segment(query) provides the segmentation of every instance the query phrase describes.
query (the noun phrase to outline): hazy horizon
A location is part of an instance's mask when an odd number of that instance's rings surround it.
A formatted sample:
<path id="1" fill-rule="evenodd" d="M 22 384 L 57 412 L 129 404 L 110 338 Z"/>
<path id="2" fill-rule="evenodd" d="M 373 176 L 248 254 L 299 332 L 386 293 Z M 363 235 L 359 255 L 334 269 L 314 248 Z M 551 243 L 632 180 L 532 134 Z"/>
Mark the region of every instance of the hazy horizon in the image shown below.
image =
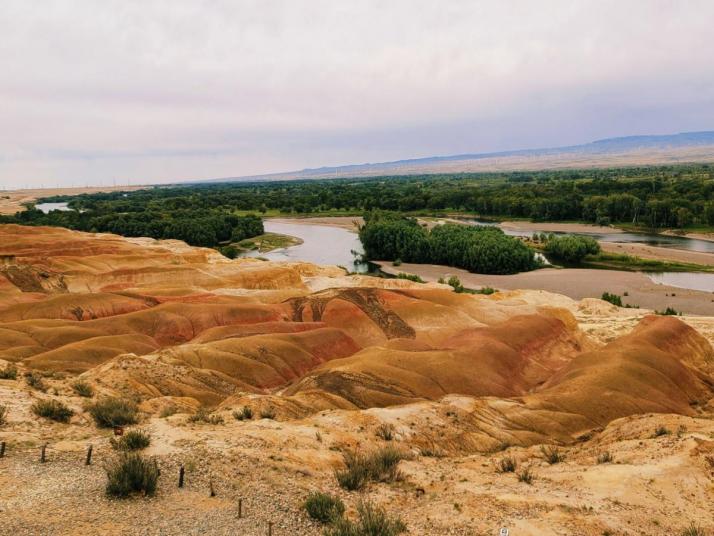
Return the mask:
<path id="1" fill-rule="evenodd" d="M 447 155 L 573 145 L 604 138 L 711 130 L 714 126 L 714 75 L 710 68 L 713 45 L 709 36 L 714 4 L 704 1 L 564 2 L 423 2 L 252 2 L 123 2 L 57 1 L 38 4 L 9 0 L 0 5 L 0 56 L 4 71 L 0 83 L 0 188 L 156 183 L 282 172 L 292 170 Z"/>

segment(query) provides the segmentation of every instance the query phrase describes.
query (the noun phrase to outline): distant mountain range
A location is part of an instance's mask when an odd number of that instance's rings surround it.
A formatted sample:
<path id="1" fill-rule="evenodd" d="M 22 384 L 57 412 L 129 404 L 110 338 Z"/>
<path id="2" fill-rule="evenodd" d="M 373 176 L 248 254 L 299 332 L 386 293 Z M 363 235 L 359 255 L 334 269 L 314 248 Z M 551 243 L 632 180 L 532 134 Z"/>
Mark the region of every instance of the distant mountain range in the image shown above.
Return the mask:
<path id="1" fill-rule="evenodd" d="M 555 169 L 705 162 L 714 162 L 714 131 L 680 133 L 671 135 L 654 135 L 632 136 L 602 139 L 585 144 L 552 148 L 530 149 L 421 158 L 378 163 L 369 163 L 317 168 L 272 174 L 214 179 L 209 182 L 222 182 L 260 180 L 282 180 L 424 174 L 490 171 Z"/>

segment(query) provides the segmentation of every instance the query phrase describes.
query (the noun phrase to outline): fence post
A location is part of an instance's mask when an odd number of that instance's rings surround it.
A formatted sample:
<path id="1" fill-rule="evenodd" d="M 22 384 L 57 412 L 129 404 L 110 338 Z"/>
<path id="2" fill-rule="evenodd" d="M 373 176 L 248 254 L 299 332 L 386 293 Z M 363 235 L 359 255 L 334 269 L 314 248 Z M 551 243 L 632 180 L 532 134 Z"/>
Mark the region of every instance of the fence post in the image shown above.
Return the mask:
<path id="1" fill-rule="evenodd" d="M 40 464 L 41 463 L 45 463 L 46 461 L 46 450 L 47 444 L 43 444 L 41 448 Z"/>
<path id="2" fill-rule="evenodd" d="M 178 487 L 181 488 L 184 486 L 184 479 L 185 469 L 183 465 L 181 465 L 180 468 L 179 472 L 179 476 Z"/>
<path id="3" fill-rule="evenodd" d="M 268 536 L 272 536 L 272 534 L 273 522 L 269 522 L 268 525 Z"/>
<path id="4" fill-rule="evenodd" d="M 3 441 L 1 442 L 0 443 L 0 458 L 4 457 L 6 445 L 6 443 L 7 442 Z"/>
<path id="5" fill-rule="evenodd" d="M 91 465 L 91 461 L 93 450 L 93 445 L 90 444 L 87 451 L 85 463 L 87 466 Z"/>
<path id="6" fill-rule="evenodd" d="M 242 504 L 243 500 L 244 499 L 240 498 L 238 500 L 238 518 L 241 519 L 242 517 Z"/>

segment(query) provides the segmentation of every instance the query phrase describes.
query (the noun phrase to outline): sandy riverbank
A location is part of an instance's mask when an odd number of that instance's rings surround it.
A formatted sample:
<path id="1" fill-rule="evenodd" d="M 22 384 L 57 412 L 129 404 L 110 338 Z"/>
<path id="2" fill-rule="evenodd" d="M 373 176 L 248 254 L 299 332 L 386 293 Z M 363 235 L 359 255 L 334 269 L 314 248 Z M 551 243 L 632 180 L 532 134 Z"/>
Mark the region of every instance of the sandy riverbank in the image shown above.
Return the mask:
<path id="1" fill-rule="evenodd" d="M 499 225 L 502 229 L 530 231 L 535 232 L 550 232 L 573 233 L 594 234 L 623 233 L 623 230 L 612 227 L 575 223 L 558 223 L 538 222 L 516 221 L 502 221 Z"/>
<path id="2" fill-rule="evenodd" d="M 75 195 L 117 191 L 132 191 L 146 188 L 149 186 L 109 186 L 105 187 L 63 188 L 24 189 L 20 190 L 0 191 L 0 214 L 15 214 L 16 212 L 24 210 L 24 203 L 33 202 L 40 198 L 61 195 Z"/>
<path id="3" fill-rule="evenodd" d="M 391 262 L 377 262 L 385 272 L 395 274 L 401 272 L 415 274 L 428 282 L 456 275 L 466 288 L 478 288 L 484 286 L 507 290 L 524 289 L 537 289 L 562 294 L 578 300 L 585 298 L 600 298 L 603 292 L 607 292 L 623 295 L 623 302 L 654 310 L 664 310 L 668 306 L 688 314 L 709 315 L 714 314 L 714 294 L 701 291 L 691 290 L 656 284 L 643 273 L 608 270 L 584 269 L 544 269 L 511 275 L 492 275 L 476 274 L 447 266 L 405 263 L 398 267 L 393 267 Z"/>
<path id="4" fill-rule="evenodd" d="M 278 223 L 290 224 L 313 225 L 320 225 L 336 227 L 346 229 L 350 231 L 357 232 L 357 227 L 363 224 L 365 220 L 360 216 L 329 216 L 325 217 L 306 217 L 284 218 L 266 218 L 266 221 L 270 221 Z"/>
<path id="5" fill-rule="evenodd" d="M 602 242 L 599 243 L 603 251 L 610 253 L 626 254 L 646 259 L 651 259 L 665 261 L 672 261 L 697 264 L 709 266 L 714 266 L 714 254 L 669 248 L 650 246 L 645 244 L 631 243 L 622 243 Z"/>

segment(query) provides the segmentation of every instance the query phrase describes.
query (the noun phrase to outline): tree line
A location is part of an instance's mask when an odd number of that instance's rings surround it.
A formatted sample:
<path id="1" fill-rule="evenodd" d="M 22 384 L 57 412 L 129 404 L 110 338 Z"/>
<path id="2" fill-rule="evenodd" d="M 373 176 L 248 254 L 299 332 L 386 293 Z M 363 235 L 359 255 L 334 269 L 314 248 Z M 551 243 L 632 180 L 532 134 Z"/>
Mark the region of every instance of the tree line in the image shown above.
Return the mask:
<path id="1" fill-rule="evenodd" d="M 430 230 L 418 223 L 416 219 L 392 213 L 373 212 L 365 214 L 365 222 L 358 231 L 367 260 L 385 260 L 448 265 L 478 273 L 493 274 L 509 274 L 536 269 L 542 264 L 535 257 L 535 252 L 521 241 L 504 233 L 499 228 L 487 226 L 479 227 L 454 224 L 439 225 Z"/>

